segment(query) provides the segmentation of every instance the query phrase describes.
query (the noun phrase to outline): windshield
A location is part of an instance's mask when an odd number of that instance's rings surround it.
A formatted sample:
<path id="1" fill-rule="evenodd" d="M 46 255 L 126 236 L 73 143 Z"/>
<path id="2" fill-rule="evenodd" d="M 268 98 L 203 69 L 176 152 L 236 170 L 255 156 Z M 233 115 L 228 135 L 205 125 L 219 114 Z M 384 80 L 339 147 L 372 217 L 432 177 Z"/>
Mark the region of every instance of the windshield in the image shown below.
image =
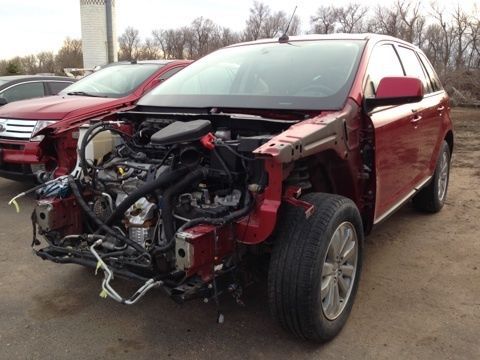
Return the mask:
<path id="1" fill-rule="evenodd" d="M 5 84 L 9 82 L 8 80 L 0 80 L 0 86 Z"/>
<path id="2" fill-rule="evenodd" d="M 109 66 L 100 70 L 96 71 L 64 89 L 60 94 L 76 93 L 80 95 L 100 96 L 116 98 L 122 97 L 131 93 L 162 66 L 161 64 L 124 64 Z"/>
<path id="3" fill-rule="evenodd" d="M 175 76 L 169 79 L 140 100 L 139 105 L 149 106 L 207 108 L 211 107 L 234 108 L 316 110 L 318 109 L 333 110 L 342 108 L 352 84 L 365 41 L 343 40 L 322 40 L 320 41 L 295 41 L 288 43 L 266 43 L 226 48 L 213 53 L 194 63 Z"/>

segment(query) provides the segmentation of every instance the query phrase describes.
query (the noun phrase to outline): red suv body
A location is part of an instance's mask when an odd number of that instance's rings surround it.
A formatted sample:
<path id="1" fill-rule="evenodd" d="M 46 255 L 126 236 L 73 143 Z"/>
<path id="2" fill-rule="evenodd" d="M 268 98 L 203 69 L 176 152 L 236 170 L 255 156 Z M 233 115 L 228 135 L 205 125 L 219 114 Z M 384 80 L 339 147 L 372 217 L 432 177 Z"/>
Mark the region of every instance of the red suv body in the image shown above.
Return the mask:
<path id="1" fill-rule="evenodd" d="M 60 263 L 74 263 L 103 270 L 102 295 L 124 304 L 133 304 L 149 290 L 158 286 L 178 302 L 200 297 L 217 305 L 221 294 L 230 294 L 240 303 L 243 290 L 262 270 L 262 262 L 269 260 L 267 294 L 272 315 L 297 337 L 322 342 L 330 340 L 340 332 L 351 310 L 360 279 L 365 234 L 410 199 L 421 212 L 440 212 L 446 200 L 453 140 L 448 97 L 426 57 L 416 46 L 395 38 L 370 34 L 332 34 L 263 40 L 226 47 L 199 60 L 140 99 L 134 110 L 121 112 L 118 121 L 96 122 L 80 134 L 79 171 L 48 186 L 41 192 L 32 219 L 36 231 L 46 239 L 43 244 L 35 235 L 32 243 L 38 257 Z M 113 274 L 143 283 L 130 299 L 122 297 L 112 287 Z M 106 154 L 94 155 L 95 136 L 114 131 Z M 130 129 L 129 133 L 117 129 L 119 122 Z"/>
<path id="2" fill-rule="evenodd" d="M 105 118 L 121 109 L 130 107 L 144 94 L 163 81 L 188 65 L 191 61 L 179 60 L 166 60 L 162 61 L 141 61 L 133 63 L 117 63 L 109 65 L 80 80 L 62 91 L 59 95 L 14 102 L 0 108 L 0 176 L 16 180 L 35 179 L 38 174 L 48 174 L 47 178 L 59 176 L 68 173 L 76 163 L 76 147 L 78 132 L 78 126 L 87 121 L 97 118 Z"/>

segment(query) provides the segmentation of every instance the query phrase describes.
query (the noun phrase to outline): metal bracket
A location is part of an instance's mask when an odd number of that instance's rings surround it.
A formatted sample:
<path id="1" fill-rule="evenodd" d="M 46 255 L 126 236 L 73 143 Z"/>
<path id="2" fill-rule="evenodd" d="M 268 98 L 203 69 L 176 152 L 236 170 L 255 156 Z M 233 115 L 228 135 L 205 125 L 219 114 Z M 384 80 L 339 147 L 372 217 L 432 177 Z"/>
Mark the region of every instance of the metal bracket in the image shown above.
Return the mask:
<path id="1" fill-rule="evenodd" d="M 315 209 L 314 205 L 305 201 L 304 201 L 297 198 L 301 195 L 302 189 L 299 187 L 291 186 L 286 189 L 285 193 L 282 198 L 282 200 L 294 206 L 299 207 L 303 209 L 306 217 L 308 219 L 313 213 Z"/>

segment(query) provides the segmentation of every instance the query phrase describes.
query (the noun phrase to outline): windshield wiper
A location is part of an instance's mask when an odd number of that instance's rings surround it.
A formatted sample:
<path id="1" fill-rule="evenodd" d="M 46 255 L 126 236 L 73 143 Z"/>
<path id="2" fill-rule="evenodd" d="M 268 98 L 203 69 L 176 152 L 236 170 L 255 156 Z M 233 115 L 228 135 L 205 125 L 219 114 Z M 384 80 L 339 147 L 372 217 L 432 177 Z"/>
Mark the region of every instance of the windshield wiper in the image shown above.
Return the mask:
<path id="1" fill-rule="evenodd" d="M 298 121 L 307 119 L 315 115 L 321 111 L 305 111 L 305 112 L 293 110 L 275 109 L 272 110 L 268 109 L 232 109 L 216 108 L 212 108 L 209 113 L 216 114 L 227 114 L 244 116 L 248 116 L 267 119 L 289 120 L 293 120 Z"/>
<path id="2" fill-rule="evenodd" d="M 108 96 L 93 94 L 82 91 L 71 91 L 73 92 L 68 92 L 67 95 L 77 95 L 81 96 L 98 97 L 106 97 Z"/>

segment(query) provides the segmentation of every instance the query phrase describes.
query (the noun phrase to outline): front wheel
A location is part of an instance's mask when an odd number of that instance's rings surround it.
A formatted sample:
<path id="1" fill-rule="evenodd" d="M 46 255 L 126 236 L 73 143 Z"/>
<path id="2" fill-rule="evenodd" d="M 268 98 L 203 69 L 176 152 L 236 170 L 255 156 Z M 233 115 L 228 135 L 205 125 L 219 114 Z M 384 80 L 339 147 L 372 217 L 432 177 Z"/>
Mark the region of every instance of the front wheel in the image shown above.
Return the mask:
<path id="1" fill-rule="evenodd" d="M 329 341 L 338 334 L 345 324 L 351 310 L 358 286 L 362 263 L 363 241 L 363 232 L 362 221 L 358 210 L 352 201 L 341 196 L 319 193 L 311 193 L 301 198 L 315 206 L 315 212 L 307 219 L 302 209 L 288 205 L 283 209 L 282 220 L 277 231 L 277 236 L 270 263 L 268 284 L 269 302 L 272 314 L 282 326 L 298 337 L 319 342 Z"/>

